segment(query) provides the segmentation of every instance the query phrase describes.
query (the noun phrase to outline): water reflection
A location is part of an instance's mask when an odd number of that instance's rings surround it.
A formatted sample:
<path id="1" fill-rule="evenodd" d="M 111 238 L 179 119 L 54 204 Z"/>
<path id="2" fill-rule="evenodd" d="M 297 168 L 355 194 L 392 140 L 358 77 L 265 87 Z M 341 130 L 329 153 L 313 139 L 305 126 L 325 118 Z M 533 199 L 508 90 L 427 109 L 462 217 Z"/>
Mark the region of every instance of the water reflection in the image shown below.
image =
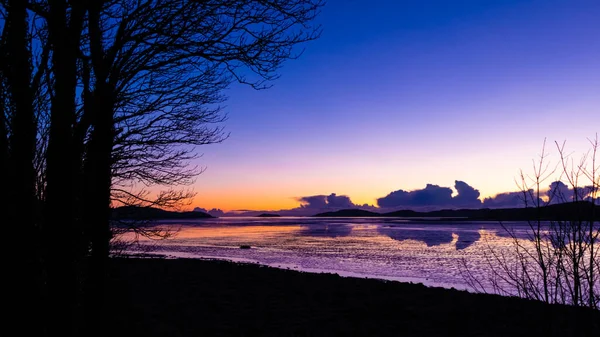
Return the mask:
<path id="1" fill-rule="evenodd" d="M 326 237 L 332 238 L 348 236 L 352 232 L 352 228 L 349 224 L 331 223 L 326 224 L 318 223 L 311 224 L 300 224 L 301 230 L 297 234 L 301 236 Z"/>
<path id="2" fill-rule="evenodd" d="M 532 227 L 527 223 L 512 223 L 502 223 L 499 229 L 497 230 L 496 235 L 500 237 L 513 239 L 514 238 L 521 240 L 532 240 Z M 543 232 L 548 230 L 550 227 L 550 223 L 541 223 L 541 229 Z M 535 226 L 537 225 L 531 222 L 531 226 Z"/>
<path id="3" fill-rule="evenodd" d="M 503 227 L 496 232 L 497 236 L 505 238 L 527 241 L 535 241 L 535 236 L 538 235 L 543 241 L 548 240 L 554 248 L 569 244 L 573 238 L 573 233 L 582 232 L 585 236 L 589 230 L 589 222 L 584 222 L 580 224 L 576 222 L 542 222 L 540 225 L 539 235 L 537 232 L 537 223 L 532 222 L 527 224 L 503 224 Z M 596 233 L 591 236 L 596 237 L 596 241 L 600 243 L 600 223 L 594 223 L 593 231 Z M 588 234 L 587 238 L 591 237 Z"/>
<path id="4" fill-rule="evenodd" d="M 410 240 L 415 240 L 424 242 L 428 247 L 437 246 L 443 244 L 451 243 L 453 239 L 452 232 L 448 231 L 441 231 L 425 229 L 404 228 L 398 227 L 380 226 L 377 231 L 381 234 L 386 235 L 395 240 L 401 241 Z"/>
<path id="5" fill-rule="evenodd" d="M 477 229 L 469 230 L 456 229 L 448 230 L 441 230 L 438 228 L 407 228 L 388 226 L 381 226 L 378 230 L 379 233 L 387 236 L 395 240 L 401 241 L 408 240 L 414 240 L 423 242 L 429 247 L 438 246 L 444 244 L 449 244 L 453 242 L 455 236 L 457 237 L 456 246 L 456 250 L 462 250 L 470 246 L 479 240 L 481 236 Z"/>
<path id="6" fill-rule="evenodd" d="M 456 244 L 456 248 L 457 250 L 461 250 L 466 248 L 470 246 L 481 238 L 479 231 L 461 231 L 458 235 L 458 240 Z"/>
<path id="7" fill-rule="evenodd" d="M 196 257 L 226 259 L 237 261 L 256 262 L 277 267 L 313 271 L 331 271 L 383 278 L 406 278 L 433 285 L 451 285 L 455 287 L 464 287 L 464 279 L 459 261 L 465 261 L 473 275 L 482 278 L 487 277 L 489 273 L 485 250 L 492 245 L 496 249 L 510 249 L 512 240 L 502 237 L 503 229 L 496 223 L 469 222 L 461 223 L 429 222 L 425 223 L 411 222 L 400 219 L 336 219 L 278 218 L 269 219 L 236 218 L 232 219 L 210 219 L 194 222 L 165 222 L 160 225 L 175 226 L 181 230 L 170 240 L 157 241 L 143 240 L 135 251 L 146 252 L 145 247 L 152 248 L 152 252 L 175 257 Z M 521 233 L 528 228 L 524 223 L 518 229 Z M 243 245 L 248 245 L 252 249 L 239 249 Z"/>

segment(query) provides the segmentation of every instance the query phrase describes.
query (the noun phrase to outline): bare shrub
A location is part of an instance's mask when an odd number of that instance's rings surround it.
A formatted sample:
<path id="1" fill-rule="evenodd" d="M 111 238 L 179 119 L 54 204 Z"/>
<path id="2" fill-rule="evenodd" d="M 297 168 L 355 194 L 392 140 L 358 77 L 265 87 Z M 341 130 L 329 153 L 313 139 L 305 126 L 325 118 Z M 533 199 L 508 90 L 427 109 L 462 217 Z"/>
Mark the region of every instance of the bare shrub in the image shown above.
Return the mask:
<path id="1" fill-rule="evenodd" d="M 464 277 L 469 286 L 479 292 L 488 292 L 537 300 L 549 303 L 556 303 L 587 307 L 598 309 L 600 305 L 600 257 L 598 251 L 600 231 L 598 194 L 600 183 L 600 167 L 597 157 L 600 143 L 597 136 L 590 140 L 590 150 L 578 158 L 566 152 L 564 143 L 555 143 L 560 160 L 554 167 L 549 163 L 545 142 L 539 159 L 533 163 L 533 175 L 525 174 L 522 170 L 518 183 L 525 207 L 535 208 L 535 216 L 527 220 L 527 224 L 524 229 L 502 224 L 503 233 L 498 233 L 509 238 L 510 244 L 506 246 L 495 245 L 486 240 L 485 259 L 489 272 L 484 280 L 472 274 L 463 260 L 462 269 Z M 547 190 L 543 187 L 552 179 L 551 187 Z"/>

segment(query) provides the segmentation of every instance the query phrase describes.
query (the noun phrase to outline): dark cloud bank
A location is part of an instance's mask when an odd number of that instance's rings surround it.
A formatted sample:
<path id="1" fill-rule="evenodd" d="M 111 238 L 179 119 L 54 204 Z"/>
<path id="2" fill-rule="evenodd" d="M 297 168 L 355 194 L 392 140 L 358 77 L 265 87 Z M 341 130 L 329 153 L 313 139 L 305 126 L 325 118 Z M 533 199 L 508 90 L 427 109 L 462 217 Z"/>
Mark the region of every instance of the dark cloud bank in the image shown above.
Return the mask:
<path id="1" fill-rule="evenodd" d="M 384 197 L 377 199 L 378 206 L 384 208 L 393 208 L 404 207 L 408 208 L 421 207 L 453 207 L 476 208 L 481 206 L 481 201 L 479 200 L 480 192 L 463 181 L 456 180 L 454 187 L 457 192 L 457 196 L 452 196 L 453 192 L 451 188 L 431 184 L 427 184 L 424 189 L 410 191 L 400 190 L 394 191 Z"/>
<path id="2" fill-rule="evenodd" d="M 307 196 L 298 198 L 297 200 L 302 203 L 300 207 L 306 209 L 336 208 L 343 209 L 348 208 L 352 208 L 357 206 L 352 202 L 348 196 L 343 195 L 339 196 L 334 193 L 327 196 L 323 195 Z"/>
<path id="3" fill-rule="evenodd" d="M 444 209 L 516 208 L 525 206 L 525 198 L 530 204 L 534 202 L 532 198 L 534 191 L 520 192 L 505 192 L 480 200 L 480 191 L 463 181 L 456 180 L 453 188 L 431 184 L 427 184 L 425 188 L 407 191 L 400 189 L 392 192 L 387 195 L 377 199 L 377 206 L 365 204 L 361 205 L 353 203 L 349 196 L 336 194 L 304 196 L 295 199 L 301 204 L 297 208 L 275 211 L 271 210 L 257 211 L 236 211 L 226 213 L 219 209 L 206 210 L 198 207 L 194 211 L 202 211 L 215 216 L 254 216 L 268 212 L 274 212 L 283 216 L 299 216 L 312 215 L 323 212 L 355 208 L 377 212 L 389 212 L 402 209 L 410 209 L 420 211 L 426 211 Z M 547 200 L 551 203 L 565 202 L 573 199 L 573 190 L 560 181 L 551 183 L 545 194 Z M 587 188 L 583 187 L 578 193 L 585 196 Z"/>
<path id="4" fill-rule="evenodd" d="M 423 210 L 432 210 L 446 208 L 503 208 L 524 207 L 524 196 L 523 192 L 506 192 L 481 200 L 479 191 L 465 182 L 456 180 L 454 186 L 457 195 L 452 195 L 454 191 L 450 188 L 431 184 L 427 184 L 425 188 L 409 191 L 399 190 L 392 192 L 386 196 L 377 199 L 378 206 L 382 208 L 390 208 L 397 209 L 401 208 Z"/>

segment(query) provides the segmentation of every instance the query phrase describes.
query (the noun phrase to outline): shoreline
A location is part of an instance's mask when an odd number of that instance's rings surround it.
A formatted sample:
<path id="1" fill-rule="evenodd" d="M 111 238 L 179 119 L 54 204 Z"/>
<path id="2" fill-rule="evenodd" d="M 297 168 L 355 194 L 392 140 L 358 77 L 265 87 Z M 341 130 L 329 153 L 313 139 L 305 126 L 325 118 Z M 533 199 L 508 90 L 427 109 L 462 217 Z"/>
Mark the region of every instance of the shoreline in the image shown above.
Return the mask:
<path id="1" fill-rule="evenodd" d="M 317 274 L 326 274 L 335 275 L 346 278 L 352 278 L 399 282 L 411 284 L 419 284 L 427 287 L 431 287 L 449 289 L 454 289 L 474 293 L 467 285 L 438 282 L 431 281 L 426 278 L 412 277 L 392 276 L 365 274 L 348 271 L 331 269 L 327 269 L 307 268 L 292 264 L 271 263 L 273 264 L 259 262 L 261 261 L 245 258 L 225 257 L 206 255 L 198 255 L 193 253 L 177 252 L 172 252 L 168 251 L 163 254 L 155 252 L 149 254 L 142 252 L 139 254 L 132 254 L 128 257 L 135 258 L 140 257 L 144 258 L 153 257 L 170 260 L 177 259 L 188 259 L 206 261 L 219 261 L 240 264 L 256 265 L 278 269 Z M 146 257 L 143 255 L 151 255 Z"/>
<path id="2" fill-rule="evenodd" d="M 594 336 L 600 328 L 600 312 L 559 305 L 548 305 L 538 302 L 496 295 L 476 294 L 460 290 L 432 287 L 416 284 L 295 271 L 257 265 L 213 260 L 137 258 L 112 258 L 111 263 L 110 284 L 108 301 L 112 304 L 113 330 L 119 336 L 308 336 L 512 336 Z"/>

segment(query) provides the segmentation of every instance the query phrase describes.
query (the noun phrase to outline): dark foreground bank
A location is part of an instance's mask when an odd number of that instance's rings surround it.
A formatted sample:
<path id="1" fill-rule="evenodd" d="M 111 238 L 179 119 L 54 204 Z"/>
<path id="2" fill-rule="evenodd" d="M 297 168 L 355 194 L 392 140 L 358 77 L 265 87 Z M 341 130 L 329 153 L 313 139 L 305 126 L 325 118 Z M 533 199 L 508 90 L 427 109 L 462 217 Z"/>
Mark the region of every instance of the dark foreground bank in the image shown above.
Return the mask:
<path id="1" fill-rule="evenodd" d="M 110 301 L 114 308 L 112 312 L 114 335 L 125 336 L 551 336 L 600 336 L 600 312 L 561 306 L 552 306 L 525 300 L 436 288 L 430 288 L 420 285 L 355 278 L 343 278 L 336 275 L 305 273 L 251 265 L 216 261 L 147 259 L 113 259 L 112 263 Z"/>

